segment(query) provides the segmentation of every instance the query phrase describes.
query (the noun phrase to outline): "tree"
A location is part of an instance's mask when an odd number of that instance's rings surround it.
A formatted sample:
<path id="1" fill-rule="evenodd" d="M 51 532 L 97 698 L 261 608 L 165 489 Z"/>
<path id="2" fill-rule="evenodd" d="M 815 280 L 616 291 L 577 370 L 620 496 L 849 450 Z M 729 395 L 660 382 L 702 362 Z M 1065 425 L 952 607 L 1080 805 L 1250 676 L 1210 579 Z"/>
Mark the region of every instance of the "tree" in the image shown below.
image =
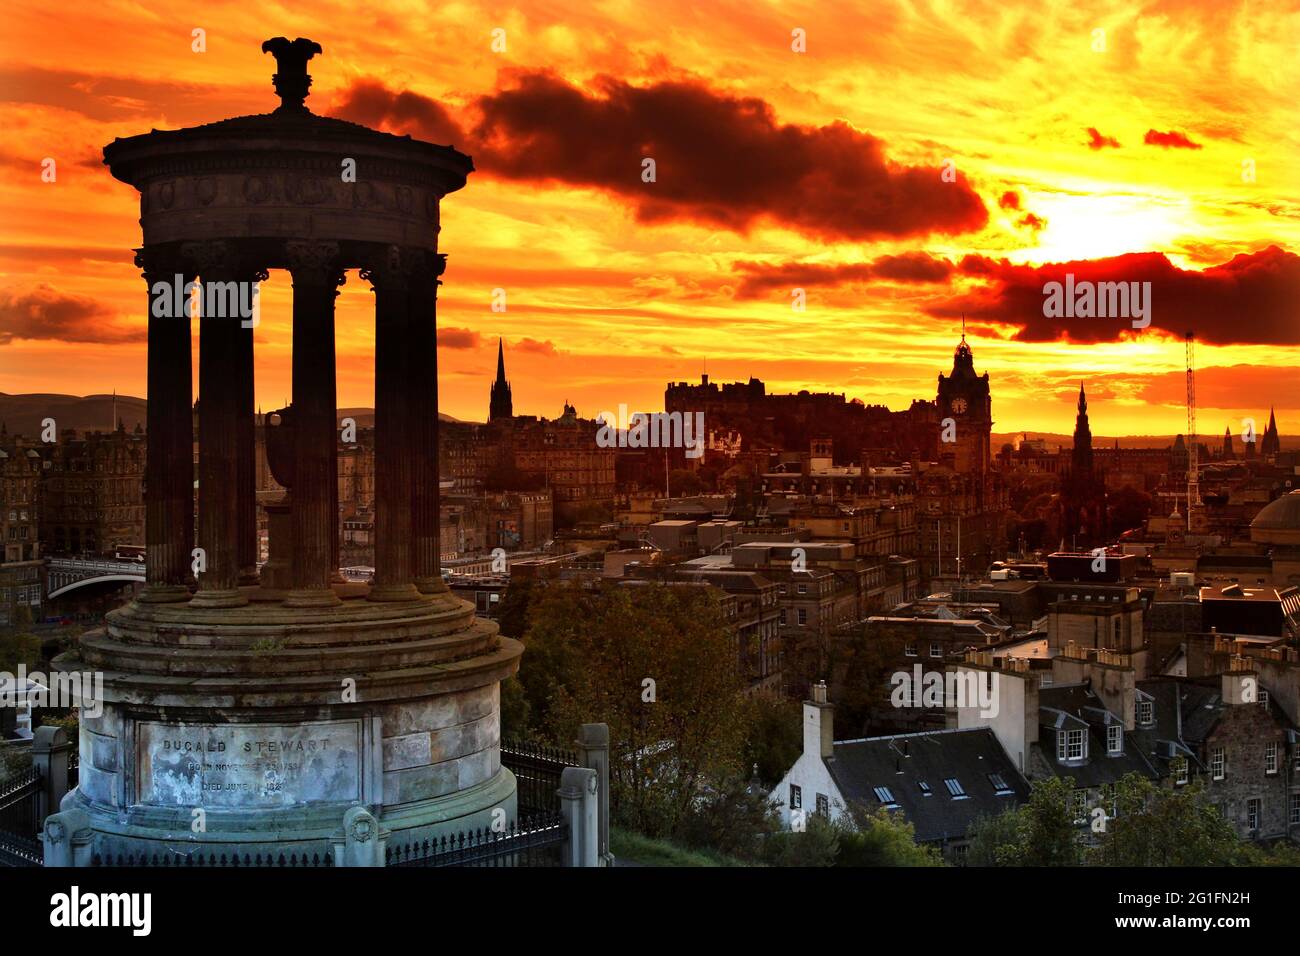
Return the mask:
<path id="1" fill-rule="evenodd" d="M 757 775 L 758 780 L 769 789 L 776 785 L 802 753 L 802 720 L 801 705 L 796 701 L 765 696 L 757 696 L 747 701 L 746 734 L 744 745 L 744 766 Z"/>
<path id="2" fill-rule="evenodd" d="M 42 644 L 38 636 L 14 630 L 0 633 L 0 671 L 16 673 L 20 664 L 30 669 L 40 660 Z"/>
<path id="3" fill-rule="evenodd" d="M 1146 777 L 1132 772 L 1116 782 L 1111 798 L 1114 815 L 1106 819 L 1101 843 L 1089 851 L 1089 862 L 1104 866 L 1229 866 L 1239 856 L 1240 842 L 1234 830 L 1218 809 L 1206 799 L 1201 781 L 1185 786 L 1158 786 Z"/>
<path id="4" fill-rule="evenodd" d="M 700 478 L 692 469 L 672 469 L 669 475 L 669 487 L 673 496 L 689 496 L 699 494 L 703 488 L 703 484 Z"/>
<path id="5" fill-rule="evenodd" d="M 714 589 L 649 583 L 641 586 L 606 585 L 594 590 L 575 584 L 547 587 L 532 605 L 524 659 L 525 687 L 538 724 L 554 739 L 571 740 L 581 722 L 604 721 L 609 725 L 611 740 L 611 813 L 622 823 L 651 836 L 671 835 L 712 782 L 741 773 L 744 707 L 732 632 L 724 619 Z"/>
<path id="6" fill-rule="evenodd" d="M 1116 536 L 1127 530 L 1143 527 L 1153 508 L 1153 500 L 1151 496 L 1131 486 L 1127 485 L 1107 496 L 1107 507 L 1111 535 Z"/>
<path id="7" fill-rule="evenodd" d="M 873 809 L 854 803 L 848 809 L 848 819 L 841 824 L 838 855 L 834 865 L 844 867 L 908 866 L 944 866 L 943 860 L 938 848 L 916 844 L 914 826 L 898 813 L 892 813 L 881 806 Z"/>
<path id="8" fill-rule="evenodd" d="M 970 833 L 971 846 L 968 852 L 967 865 L 1027 866 L 1077 866 L 1082 860 L 1073 805 L 1073 785 L 1069 778 L 1054 777 L 1032 782 L 1030 799 L 1026 804 L 993 817 L 984 817 L 976 821 Z"/>
<path id="9" fill-rule="evenodd" d="M 740 775 L 723 778 L 708 788 L 679 823 L 677 837 L 690 847 L 705 848 L 726 855 L 750 861 L 759 857 L 766 838 L 779 829 L 775 803 L 764 789 L 754 787 Z"/>
<path id="10" fill-rule="evenodd" d="M 834 865 L 839 852 L 839 843 L 843 829 L 818 815 L 812 815 L 807 818 L 806 828 L 803 832 L 781 831 L 770 836 L 764 845 L 764 860 L 770 865 L 780 867 L 828 867 Z"/>

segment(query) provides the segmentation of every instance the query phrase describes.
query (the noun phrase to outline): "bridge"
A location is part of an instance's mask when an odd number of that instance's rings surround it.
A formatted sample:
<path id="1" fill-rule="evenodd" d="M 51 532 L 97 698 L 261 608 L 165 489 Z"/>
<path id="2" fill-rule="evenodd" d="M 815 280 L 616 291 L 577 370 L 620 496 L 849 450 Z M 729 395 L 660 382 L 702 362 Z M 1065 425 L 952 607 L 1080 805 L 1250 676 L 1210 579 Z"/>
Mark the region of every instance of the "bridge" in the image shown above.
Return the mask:
<path id="1" fill-rule="evenodd" d="M 47 599 L 52 599 L 84 586 L 113 582 L 145 582 L 145 564 L 141 562 L 107 559 L 91 559 L 54 557 L 48 559 L 47 574 Z"/>

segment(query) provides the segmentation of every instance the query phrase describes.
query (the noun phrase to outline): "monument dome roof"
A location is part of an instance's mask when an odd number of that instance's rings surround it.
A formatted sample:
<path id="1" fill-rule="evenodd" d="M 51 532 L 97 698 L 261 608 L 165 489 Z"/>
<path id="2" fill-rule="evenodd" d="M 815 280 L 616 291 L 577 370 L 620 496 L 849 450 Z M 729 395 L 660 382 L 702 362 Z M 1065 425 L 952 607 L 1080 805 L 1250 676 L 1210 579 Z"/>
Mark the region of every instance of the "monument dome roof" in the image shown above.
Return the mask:
<path id="1" fill-rule="evenodd" d="M 1300 489 L 1296 489 L 1270 503 L 1260 511 L 1251 524 L 1252 530 L 1287 530 L 1300 531 Z"/>

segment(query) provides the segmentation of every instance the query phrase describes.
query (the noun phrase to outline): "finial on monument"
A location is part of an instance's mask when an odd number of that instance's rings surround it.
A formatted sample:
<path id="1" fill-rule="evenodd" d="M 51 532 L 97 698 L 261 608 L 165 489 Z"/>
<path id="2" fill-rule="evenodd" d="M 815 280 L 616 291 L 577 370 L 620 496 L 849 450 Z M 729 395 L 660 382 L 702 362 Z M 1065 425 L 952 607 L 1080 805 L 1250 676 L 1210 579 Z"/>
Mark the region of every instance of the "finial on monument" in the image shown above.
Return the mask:
<path id="1" fill-rule="evenodd" d="M 281 99 L 281 106 L 275 111 L 307 112 L 304 102 L 309 92 L 312 80 L 307 71 L 307 63 L 315 55 L 323 52 L 320 43 L 301 37 L 291 41 L 282 36 L 265 40 L 262 45 L 262 53 L 270 52 L 276 59 L 277 71 L 272 78 L 276 93 Z"/>

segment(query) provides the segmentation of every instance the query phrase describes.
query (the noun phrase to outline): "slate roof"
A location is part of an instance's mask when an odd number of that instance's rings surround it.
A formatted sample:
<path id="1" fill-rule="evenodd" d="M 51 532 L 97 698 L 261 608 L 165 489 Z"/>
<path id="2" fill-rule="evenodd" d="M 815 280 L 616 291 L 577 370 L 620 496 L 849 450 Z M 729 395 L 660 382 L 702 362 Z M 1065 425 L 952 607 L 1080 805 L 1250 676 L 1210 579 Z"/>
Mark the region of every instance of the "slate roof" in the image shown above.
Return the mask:
<path id="1" fill-rule="evenodd" d="M 835 742 L 833 756 L 825 762 L 842 796 L 874 810 L 885 805 L 875 791 L 879 787 L 888 788 L 888 796 L 914 827 L 917 842 L 963 839 L 974 820 L 1018 806 L 1028 799 L 1029 787 L 988 727 L 915 733 Z M 1000 796 L 989 775 L 998 773 L 1010 792 Z M 955 798 L 944 781 L 957 780 L 964 795 Z M 930 795 L 926 796 L 920 784 L 928 784 Z"/>
<path id="2" fill-rule="evenodd" d="M 1123 753 L 1114 755 L 1107 752 L 1106 728 L 1109 723 L 1122 722 L 1121 716 L 1107 711 L 1101 700 L 1084 684 L 1042 686 L 1039 692 L 1039 715 L 1040 739 L 1030 747 L 1030 761 L 1035 770 L 1071 779 L 1075 788 L 1095 788 L 1115 783 L 1127 774 L 1135 772 L 1150 778 L 1158 777 L 1160 772 L 1149 757 L 1153 743 L 1133 733 L 1125 732 Z M 1055 729 L 1061 726 L 1086 727 L 1088 732 L 1088 758 L 1081 763 L 1071 764 L 1057 762 Z"/>

